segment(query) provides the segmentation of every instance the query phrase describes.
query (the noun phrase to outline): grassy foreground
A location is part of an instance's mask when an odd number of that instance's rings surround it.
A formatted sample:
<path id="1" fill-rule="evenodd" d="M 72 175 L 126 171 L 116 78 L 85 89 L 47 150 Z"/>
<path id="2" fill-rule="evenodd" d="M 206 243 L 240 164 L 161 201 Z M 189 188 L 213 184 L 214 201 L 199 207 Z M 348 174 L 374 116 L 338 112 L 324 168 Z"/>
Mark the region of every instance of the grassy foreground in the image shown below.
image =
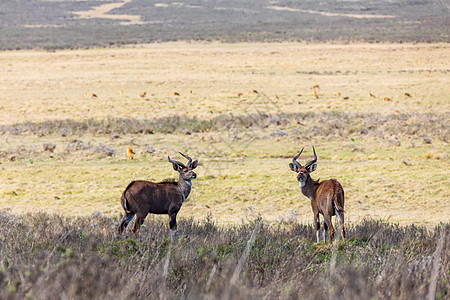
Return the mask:
<path id="1" fill-rule="evenodd" d="M 60 215 L 32 214 L 21 217 L 0 213 L 0 298 L 5 299 L 53 299 L 70 298 L 94 299 L 109 298 L 120 299 L 139 298 L 164 299 L 182 298 L 195 299 L 293 299 L 420 299 L 427 297 L 446 299 L 450 294 L 450 225 L 443 223 L 431 229 L 418 226 L 402 226 L 380 221 L 368 220 L 347 227 L 348 241 L 337 239 L 333 244 L 315 243 L 313 226 L 294 223 L 273 226 L 256 219 L 246 224 L 222 227 L 207 219 L 200 221 L 182 219 L 179 223 L 179 238 L 173 245 L 168 238 L 168 226 L 158 221 L 147 222 L 141 231 L 140 240 L 128 235 L 120 237 L 114 235 L 119 219 L 106 217 L 97 213 L 88 218 L 68 218 Z"/>

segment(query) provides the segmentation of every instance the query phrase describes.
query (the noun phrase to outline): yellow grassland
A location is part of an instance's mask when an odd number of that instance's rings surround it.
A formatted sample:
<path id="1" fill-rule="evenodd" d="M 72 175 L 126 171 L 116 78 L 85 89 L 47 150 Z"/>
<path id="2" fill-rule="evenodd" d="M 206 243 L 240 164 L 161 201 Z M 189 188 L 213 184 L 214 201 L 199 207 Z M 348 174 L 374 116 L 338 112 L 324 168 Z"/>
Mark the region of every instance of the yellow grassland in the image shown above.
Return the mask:
<path id="1" fill-rule="evenodd" d="M 206 119 L 225 114 L 245 114 L 255 109 L 288 112 L 333 111 L 389 114 L 398 113 L 419 113 L 442 114 L 450 110 L 450 46 L 446 44 L 355 44 L 345 45 L 290 43 L 268 44 L 168 43 L 109 49 L 42 51 L 0 51 L 0 125 L 65 119 L 80 120 L 114 117 L 144 119 L 181 115 Z M 301 195 L 293 173 L 288 168 L 289 158 L 302 146 L 316 145 L 320 164 L 312 177 L 321 179 L 336 178 L 342 183 L 346 193 L 346 222 L 357 222 L 366 217 L 382 218 L 403 224 L 434 224 L 450 220 L 449 142 L 434 137 L 431 144 L 424 144 L 419 136 L 414 145 L 402 137 L 402 129 L 398 128 L 399 146 L 393 146 L 385 140 L 369 137 L 351 141 L 347 138 L 317 139 L 301 139 L 290 136 L 248 141 L 234 140 L 232 147 L 220 140 L 229 133 L 224 131 L 184 134 L 123 135 L 113 140 L 109 135 L 62 136 L 0 135 L 0 152 L 10 153 L 21 145 L 41 150 L 44 141 L 57 144 L 55 154 L 43 153 L 23 159 L 12 160 L 9 154 L 0 158 L 0 209 L 18 213 L 42 211 L 67 215 L 89 215 L 97 211 L 109 215 L 118 215 L 123 212 L 119 205 L 120 194 L 132 179 L 162 180 L 167 177 L 175 177 L 175 173 L 166 159 L 168 154 L 181 160 L 176 151 L 189 149 L 189 154 L 199 159 L 198 178 L 194 183 L 192 193 L 180 212 L 179 217 L 203 218 L 208 215 L 223 223 L 239 223 L 260 215 L 270 222 L 294 220 L 311 224 L 312 216 L 309 200 Z M 118 153 L 112 159 L 63 153 L 65 145 L 75 139 L 97 143 L 101 141 L 114 147 Z M 126 151 L 133 137 L 133 149 L 150 142 L 157 150 L 151 154 L 137 152 L 133 160 L 127 160 Z M 316 84 L 320 86 L 317 99 L 311 95 L 310 87 Z M 214 152 L 226 153 L 216 159 Z M 305 155 L 311 155 L 311 149 L 307 149 Z M 393 101 L 382 101 L 387 96 Z M 261 136 L 263 129 L 256 129 Z"/>

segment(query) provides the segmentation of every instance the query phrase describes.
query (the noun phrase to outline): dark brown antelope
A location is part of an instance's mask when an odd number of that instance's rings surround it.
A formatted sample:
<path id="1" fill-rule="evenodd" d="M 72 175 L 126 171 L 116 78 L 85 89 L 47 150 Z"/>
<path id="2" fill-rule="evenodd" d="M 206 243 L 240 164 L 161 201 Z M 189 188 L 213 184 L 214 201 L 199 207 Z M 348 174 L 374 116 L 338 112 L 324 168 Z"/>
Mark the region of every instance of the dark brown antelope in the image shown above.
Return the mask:
<path id="1" fill-rule="evenodd" d="M 297 156 L 295 156 L 289 166 L 291 170 L 297 173 L 297 180 L 299 183 L 301 192 L 310 199 L 314 217 L 314 221 L 316 225 L 316 230 L 317 242 L 320 242 L 320 223 L 319 214 L 322 214 L 324 218 L 324 242 L 326 239 L 328 228 L 330 229 L 330 243 L 333 240 L 335 231 L 332 222 L 332 216 L 335 215 L 340 223 L 342 237 L 345 239 L 344 216 L 344 191 L 341 185 L 336 179 L 332 179 L 320 182 L 312 179 L 310 174 L 316 170 L 317 166 L 317 156 L 313 146 L 314 160 L 307 162 L 303 167 L 296 159 L 301 155 L 303 148 Z"/>
<path id="2" fill-rule="evenodd" d="M 179 178 L 178 182 L 172 181 L 165 181 L 157 183 L 139 180 L 131 182 L 124 191 L 121 198 L 121 205 L 125 211 L 125 215 L 118 227 L 118 233 L 121 234 L 136 214 L 136 220 L 132 230 L 138 237 L 139 230 L 145 219 L 148 213 L 159 214 L 168 214 L 171 239 L 175 238 L 177 228 L 176 217 L 183 203 L 189 195 L 192 185 L 191 180 L 196 178 L 197 174 L 192 171 L 197 167 L 198 161 L 193 161 L 189 156 L 179 153 L 189 161 L 186 166 L 180 162 L 172 160 L 168 156 L 168 161 L 172 164 L 175 171 L 179 172 Z"/>

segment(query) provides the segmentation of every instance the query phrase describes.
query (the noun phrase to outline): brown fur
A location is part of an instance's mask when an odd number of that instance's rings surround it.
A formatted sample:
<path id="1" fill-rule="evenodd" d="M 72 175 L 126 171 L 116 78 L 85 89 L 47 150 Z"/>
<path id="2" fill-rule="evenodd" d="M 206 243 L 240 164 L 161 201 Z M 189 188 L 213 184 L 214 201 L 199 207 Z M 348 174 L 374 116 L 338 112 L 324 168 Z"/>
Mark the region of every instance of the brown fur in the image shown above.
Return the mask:
<path id="1" fill-rule="evenodd" d="M 345 240 L 344 215 L 344 191 L 340 183 L 336 179 L 332 179 L 320 182 L 312 179 L 308 173 L 309 181 L 307 180 L 305 187 L 302 188 L 302 193 L 307 197 L 311 199 L 311 205 L 313 212 L 316 225 L 316 230 L 320 230 L 320 222 L 316 222 L 320 214 L 324 216 L 325 222 L 325 230 L 329 230 L 330 242 L 333 241 L 335 230 L 332 224 L 332 216 L 336 215 L 335 204 L 340 218 L 341 234 Z"/>
<path id="2" fill-rule="evenodd" d="M 323 215 L 325 221 L 324 224 L 325 231 L 329 231 L 330 241 L 331 243 L 334 237 L 335 230 L 332 224 L 332 216 L 336 216 L 336 209 L 339 216 L 342 237 L 345 239 L 344 217 L 344 191 L 341 184 L 335 179 L 326 180 L 321 182 L 318 180 L 313 180 L 310 175 L 316 168 L 316 163 L 317 157 L 312 161 L 303 166 L 300 165 L 296 160 L 301 153 L 293 159 L 293 163 L 290 164 L 291 170 L 297 173 L 297 180 L 305 185 L 301 189 L 302 194 L 310 199 L 317 231 L 320 230 L 319 214 Z"/>
<path id="3" fill-rule="evenodd" d="M 182 205 L 183 201 L 187 199 L 191 190 L 190 181 L 196 178 L 196 174 L 192 171 L 197 165 L 197 161 L 193 162 L 190 160 L 187 166 L 179 162 L 169 160 L 173 165 L 174 169 L 180 173 L 178 181 L 170 180 L 165 180 L 159 183 L 147 181 L 139 180 L 131 182 L 126 188 L 122 194 L 121 199 L 121 204 L 126 214 L 118 227 L 118 233 L 121 234 L 136 214 L 136 220 L 132 230 L 138 236 L 140 227 L 143 223 L 148 213 L 159 214 L 169 214 L 169 224 L 171 231 L 175 232 L 177 228 L 176 217 Z"/>

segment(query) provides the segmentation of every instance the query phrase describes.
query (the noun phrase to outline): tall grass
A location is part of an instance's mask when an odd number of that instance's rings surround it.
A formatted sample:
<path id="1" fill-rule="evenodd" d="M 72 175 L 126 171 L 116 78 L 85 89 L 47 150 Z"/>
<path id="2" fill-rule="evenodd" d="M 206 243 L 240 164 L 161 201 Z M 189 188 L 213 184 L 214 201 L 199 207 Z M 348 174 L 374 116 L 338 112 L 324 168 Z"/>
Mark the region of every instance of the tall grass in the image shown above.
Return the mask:
<path id="1" fill-rule="evenodd" d="M 84 299 L 111 298 L 118 299 L 135 298 L 164 299 L 168 298 L 213 299 L 219 298 L 240 299 L 282 298 L 321 299 L 419 299 L 427 296 L 430 289 L 435 299 L 449 298 L 450 257 L 449 244 L 450 224 L 441 224 L 432 229 L 412 225 L 405 227 L 377 220 L 366 220 L 359 224 L 348 227 L 348 241 L 336 240 L 332 245 L 314 242 L 315 230 L 311 225 L 293 224 L 269 226 L 258 219 L 248 224 L 229 226 L 219 226 L 210 219 L 199 221 L 184 219 L 179 222 L 179 239 L 174 243 L 170 243 L 167 224 L 157 221 L 147 220 L 138 239 L 128 233 L 120 238 L 114 235 L 118 220 L 93 213 L 92 218 L 66 218 L 58 215 L 38 214 L 19 216 L 0 213 L 0 299 L 36 298 L 41 299 L 80 298 Z"/>
<path id="2" fill-rule="evenodd" d="M 194 132 L 201 132 L 237 128 L 265 128 L 272 126 L 283 128 L 295 126 L 306 132 L 314 132 L 314 136 L 325 137 L 341 137 L 356 134 L 383 137 L 395 134 L 399 135 L 398 127 L 402 128 L 401 135 L 413 137 L 421 137 L 429 135 L 445 140 L 450 139 L 450 133 L 448 123 L 444 121 L 450 117 L 448 113 L 439 114 L 421 113 L 388 114 L 343 112 L 339 111 L 326 112 L 288 113 L 281 113 L 269 114 L 264 112 L 234 116 L 230 115 L 219 115 L 208 120 L 204 120 L 196 117 L 189 117 L 177 115 L 154 119 L 110 118 L 100 120 L 90 119 L 77 121 L 73 120 L 57 120 L 38 123 L 30 122 L 7 125 L 0 125 L 0 135 L 22 135 L 31 134 L 41 136 L 57 134 L 61 135 L 92 134 L 131 134 L 174 133 L 185 129 Z"/>

